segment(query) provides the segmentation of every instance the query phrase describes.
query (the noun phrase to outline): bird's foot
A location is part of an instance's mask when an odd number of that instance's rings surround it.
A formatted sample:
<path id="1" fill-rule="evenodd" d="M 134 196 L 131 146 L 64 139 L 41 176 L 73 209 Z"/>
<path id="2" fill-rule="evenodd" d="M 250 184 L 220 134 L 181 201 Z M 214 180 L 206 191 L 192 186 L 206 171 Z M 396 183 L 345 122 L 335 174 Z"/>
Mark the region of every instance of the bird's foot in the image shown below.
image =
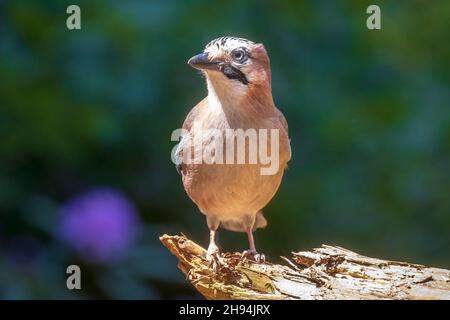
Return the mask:
<path id="1" fill-rule="evenodd" d="M 218 246 L 213 243 L 211 243 L 208 247 L 207 253 L 206 254 L 206 258 L 210 265 L 211 269 L 215 272 L 217 272 L 222 265 L 224 265 L 224 263 L 220 255 L 220 252 Z"/>
<path id="2" fill-rule="evenodd" d="M 265 255 L 263 254 L 258 253 L 256 250 L 251 250 L 245 250 L 242 254 L 241 258 L 246 258 L 254 261 L 258 263 L 264 263 L 265 261 Z"/>

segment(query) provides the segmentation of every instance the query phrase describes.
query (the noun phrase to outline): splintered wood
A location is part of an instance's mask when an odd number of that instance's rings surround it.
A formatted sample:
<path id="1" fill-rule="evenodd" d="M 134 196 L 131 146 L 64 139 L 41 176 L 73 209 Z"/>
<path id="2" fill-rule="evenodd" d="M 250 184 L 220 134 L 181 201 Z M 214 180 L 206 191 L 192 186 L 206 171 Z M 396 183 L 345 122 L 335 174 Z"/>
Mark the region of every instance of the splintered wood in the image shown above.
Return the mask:
<path id="1" fill-rule="evenodd" d="M 340 247 L 324 245 L 311 251 L 293 252 L 291 258 L 281 257 L 287 265 L 272 264 L 268 262 L 259 264 L 242 258 L 240 253 L 221 253 L 222 263 L 215 273 L 206 259 L 206 250 L 183 235 L 162 235 L 159 240 L 179 259 L 178 267 L 186 276 L 188 281 L 207 299 L 310 299 L 314 300 L 333 299 L 450 299 L 450 271 L 411 263 L 389 261 L 366 257 Z"/>

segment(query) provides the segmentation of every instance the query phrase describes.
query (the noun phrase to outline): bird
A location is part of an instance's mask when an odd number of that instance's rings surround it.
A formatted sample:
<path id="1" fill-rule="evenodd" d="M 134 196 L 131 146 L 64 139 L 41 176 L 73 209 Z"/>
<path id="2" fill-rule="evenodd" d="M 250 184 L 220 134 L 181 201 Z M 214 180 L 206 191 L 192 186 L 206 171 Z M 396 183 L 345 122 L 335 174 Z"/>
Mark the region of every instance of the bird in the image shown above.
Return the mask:
<path id="1" fill-rule="evenodd" d="M 206 217 L 207 223 L 210 233 L 210 240 L 206 256 L 209 261 L 219 263 L 220 259 L 220 252 L 216 242 L 216 234 L 219 227 L 228 230 L 247 233 L 250 248 L 241 255 L 257 262 L 265 262 L 265 256 L 256 250 L 253 233 L 256 229 L 265 227 L 268 223 L 261 211 L 275 195 L 279 187 L 288 162 L 291 158 L 291 149 L 287 122 L 281 111 L 275 106 L 272 95 L 270 60 L 264 45 L 242 38 L 230 36 L 225 36 L 210 41 L 201 53 L 194 56 L 188 60 L 188 65 L 201 71 L 206 80 L 208 94 L 188 114 L 182 126 L 182 135 L 174 153 L 174 161 L 178 171 L 181 175 L 184 188 L 188 195 Z M 197 147 L 205 149 L 217 140 L 217 133 L 225 135 L 231 130 L 241 130 L 245 132 L 253 129 L 258 131 L 271 130 L 278 132 L 278 138 L 268 137 L 267 142 L 273 151 L 277 151 L 278 167 L 269 174 L 262 174 L 262 169 L 268 165 L 259 159 L 252 163 L 245 158 L 246 162 L 225 163 L 221 161 L 212 162 L 201 161 L 205 153 L 195 151 Z M 219 153 L 227 151 L 225 147 L 212 148 L 211 157 L 217 160 Z M 247 153 L 252 152 L 248 142 L 243 149 Z M 196 133 L 202 131 L 202 138 L 197 137 Z M 276 142 L 278 148 L 273 148 L 272 142 Z M 238 144 L 233 140 L 233 147 Z M 229 159 L 236 160 L 234 155 Z"/>

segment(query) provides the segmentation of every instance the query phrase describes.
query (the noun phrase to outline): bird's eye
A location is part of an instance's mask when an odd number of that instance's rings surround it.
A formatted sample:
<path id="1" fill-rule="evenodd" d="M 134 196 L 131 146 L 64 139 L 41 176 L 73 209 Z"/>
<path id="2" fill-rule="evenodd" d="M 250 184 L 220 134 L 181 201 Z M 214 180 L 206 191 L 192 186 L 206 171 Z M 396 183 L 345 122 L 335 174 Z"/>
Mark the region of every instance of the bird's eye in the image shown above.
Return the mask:
<path id="1" fill-rule="evenodd" d="M 240 48 L 235 50 L 231 53 L 233 60 L 235 60 L 237 62 L 241 63 L 245 61 L 248 57 L 246 52 L 244 49 Z"/>

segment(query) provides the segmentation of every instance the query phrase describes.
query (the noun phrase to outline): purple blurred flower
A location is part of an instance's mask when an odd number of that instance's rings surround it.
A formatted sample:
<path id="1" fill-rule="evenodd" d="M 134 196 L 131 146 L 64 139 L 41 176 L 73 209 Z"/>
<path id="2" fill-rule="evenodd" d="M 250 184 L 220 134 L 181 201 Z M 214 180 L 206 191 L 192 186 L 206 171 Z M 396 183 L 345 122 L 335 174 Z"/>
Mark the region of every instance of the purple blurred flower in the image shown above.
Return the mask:
<path id="1" fill-rule="evenodd" d="M 60 225 L 59 233 L 64 241 L 71 247 L 77 251 L 83 258 L 90 262 L 98 263 L 102 263 L 114 260 L 121 257 L 130 246 L 136 237 L 139 225 L 139 219 L 134 205 L 120 192 L 111 188 L 95 188 L 68 201 L 62 208 L 62 219 Z"/>

